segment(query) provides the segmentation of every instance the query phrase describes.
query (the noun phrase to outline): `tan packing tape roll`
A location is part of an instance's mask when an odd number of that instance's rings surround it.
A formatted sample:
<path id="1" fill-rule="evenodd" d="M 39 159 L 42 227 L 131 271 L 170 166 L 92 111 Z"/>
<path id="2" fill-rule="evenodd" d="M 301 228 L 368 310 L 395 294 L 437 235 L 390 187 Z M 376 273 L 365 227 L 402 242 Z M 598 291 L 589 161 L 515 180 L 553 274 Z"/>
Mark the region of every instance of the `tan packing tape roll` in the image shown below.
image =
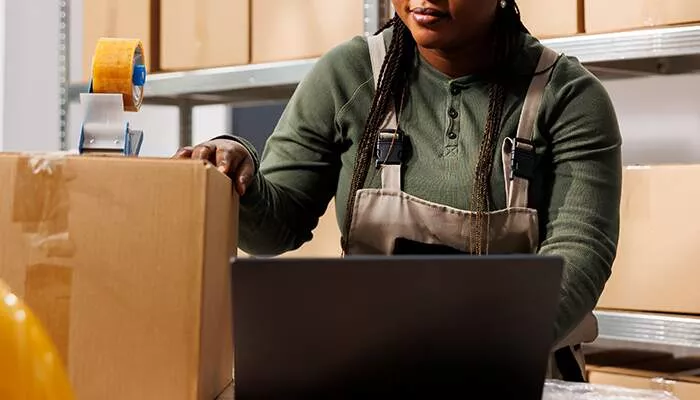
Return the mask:
<path id="1" fill-rule="evenodd" d="M 136 39 L 99 38 L 93 58 L 91 89 L 93 93 L 122 94 L 124 99 L 124 111 L 139 111 L 143 100 L 143 82 L 135 82 L 134 76 L 137 65 L 145 65 L 145 56 L 142 42 Z"/>

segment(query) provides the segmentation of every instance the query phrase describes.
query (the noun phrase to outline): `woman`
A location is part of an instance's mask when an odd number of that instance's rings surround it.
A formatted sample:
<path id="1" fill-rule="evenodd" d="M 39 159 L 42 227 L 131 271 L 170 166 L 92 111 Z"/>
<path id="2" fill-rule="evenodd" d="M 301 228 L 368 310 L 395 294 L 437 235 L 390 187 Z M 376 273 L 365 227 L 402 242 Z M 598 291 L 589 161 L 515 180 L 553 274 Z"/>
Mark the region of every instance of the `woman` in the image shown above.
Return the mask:
<path id="1" fill-rule="evenodd" d="M 553 354 L 549 376 L 573 380 L 582 380 L 580 343 L 596 338 L 595 324 L 590 315 L 610 273 L 617 246 L 621 184 L 621 137 L 612 104 L 602 84 L 573 59 L 556 55 L 527 33 L 514 0 L 392 0 L 397 14 L 377 36 L 350 40 L 325 54 L 296 90 L 267 144 L 260 164 L 253 148 L 242 138 L 225 136 L 179 151 L 175 157 L 209 159 L 232 177 L 240 197 L 240 248 L 254 254 L 276 254 L 295 249 L 311 238 L 311 233 L 332 198 L 336 198 L 338 222 L 343 230 L 343 248 L 346 254 L 375 253 L 387 254 L 436 252 L 497 253 L 529 252 L 563 257 L 566 264 L 555 331 L 558 343 Z"/>

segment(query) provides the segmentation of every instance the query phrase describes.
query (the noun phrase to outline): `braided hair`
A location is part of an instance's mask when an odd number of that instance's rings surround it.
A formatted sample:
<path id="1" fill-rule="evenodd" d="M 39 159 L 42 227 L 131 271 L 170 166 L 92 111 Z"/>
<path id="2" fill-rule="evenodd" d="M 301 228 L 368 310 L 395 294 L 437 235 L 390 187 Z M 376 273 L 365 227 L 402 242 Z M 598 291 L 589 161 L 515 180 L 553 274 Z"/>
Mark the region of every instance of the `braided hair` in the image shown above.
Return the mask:
<path id="1" fill-rule="evenodd" d="M 410 31 L 396 14 L 376 32 L 378 34 L 393 26 L 393 35 L 380 71 L 377 87 L 358 147 L 357 156 L 348 197 L 343 244 L 343 249 L 347 250 L 347 240 L 353 215 L 356 192 L 361 189 L 368 175 L 370 163 L 381 126 L 392 104 L 398 112 L 403 105 L 403 95 L 408 87 L 417 45 Z M 476 241 L 471 238 L 471 253 L 481 253 L 486 216 L 489 210 L 489 185 L 495 150 L 495 142 L 499 136 L 505 96 L 503 85 L 508 58 L 521 32 L 528 32 L 521 20 L 518 8 L 514 0 L 505 0 L 505 7 L 498 7 L 493 27 L 495 33 L 493 78 L 489 92 L 489 105 L 486 125 L 475 174 L 475 185 L 472 195 L 472 202 L 477 218 L 474 231 L 480 233 Z"/>

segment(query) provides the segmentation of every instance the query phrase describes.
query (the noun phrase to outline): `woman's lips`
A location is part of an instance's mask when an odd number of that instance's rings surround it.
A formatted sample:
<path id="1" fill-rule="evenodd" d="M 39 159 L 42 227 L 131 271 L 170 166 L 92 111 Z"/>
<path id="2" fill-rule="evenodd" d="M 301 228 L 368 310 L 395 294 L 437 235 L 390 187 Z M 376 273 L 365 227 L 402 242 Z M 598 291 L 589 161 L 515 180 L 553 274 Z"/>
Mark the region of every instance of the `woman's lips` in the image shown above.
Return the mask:
<path id="1" fill-rule="evenodd" d="M 424 8 L 419 7 L 409 10 L 414 19 L 418 24 L 427 26 L 435 24 L 446 18 L 450 15 L 437 9 L 429 8 Z"/>

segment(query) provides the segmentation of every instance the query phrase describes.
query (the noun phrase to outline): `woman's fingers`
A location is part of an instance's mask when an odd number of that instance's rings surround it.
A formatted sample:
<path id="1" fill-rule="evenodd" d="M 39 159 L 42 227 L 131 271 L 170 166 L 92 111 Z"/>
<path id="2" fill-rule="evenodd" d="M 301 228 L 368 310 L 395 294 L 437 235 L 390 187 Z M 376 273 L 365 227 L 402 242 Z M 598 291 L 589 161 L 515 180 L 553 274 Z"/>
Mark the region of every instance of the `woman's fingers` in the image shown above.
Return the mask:
<path id="1" fill-rule="evenodd" d="M 231 146 L 217 146 L 216 151 L 216 160 L 215 164 L 220 171 L 225 174 L 229 175 L 232 168 L 236 168 L 233 165 L 235 157 L 235 147 Z"/>
<path id="2" fill-rule="evenodd" d="M 245 193 L 249 184 L 252 182 L 255 171 L 253 170 L 255 169 L 253 161 L 250 155 L 246 154 L 247 157 L 240 163 L 237 169 L 235 175 L 234 173 L 235 178 L 233 182 L 239 195 L 239 196 L 243 196 Z"/>
<path id="3" fill-rule="evenodd" d="M 191 158 L 192 154 L 193 148 L 192 146 L 188 146 L 181 148 L 176 152 L 172 158 L 179 159 L 187 159 Z"/>
<path id="4" fill-rule="evenodd" d="M 215 158 L 215 154 L 216 146 L 210 143 L 212 142 L 208 142 L 195 146 L 192 152 L 191 158 L 201 160 L 205 160 L 209 161 L 214 165 L 216 161 Z"/>
<path id="5" fill-rule="evenodd" d="M 233 140 L 218 139 L 206 142 L 193 146 L 184 147 L 177 151 L 173 158 L 188 158 L 208 161 L 215 165 L 221 172 L 227 175 L 232 179 L 236 192 L 241 196 L 244 194 L 254 177 L 255 171 L 255 167 L 252 156 L 246 148 L 241 144 Z"/>

